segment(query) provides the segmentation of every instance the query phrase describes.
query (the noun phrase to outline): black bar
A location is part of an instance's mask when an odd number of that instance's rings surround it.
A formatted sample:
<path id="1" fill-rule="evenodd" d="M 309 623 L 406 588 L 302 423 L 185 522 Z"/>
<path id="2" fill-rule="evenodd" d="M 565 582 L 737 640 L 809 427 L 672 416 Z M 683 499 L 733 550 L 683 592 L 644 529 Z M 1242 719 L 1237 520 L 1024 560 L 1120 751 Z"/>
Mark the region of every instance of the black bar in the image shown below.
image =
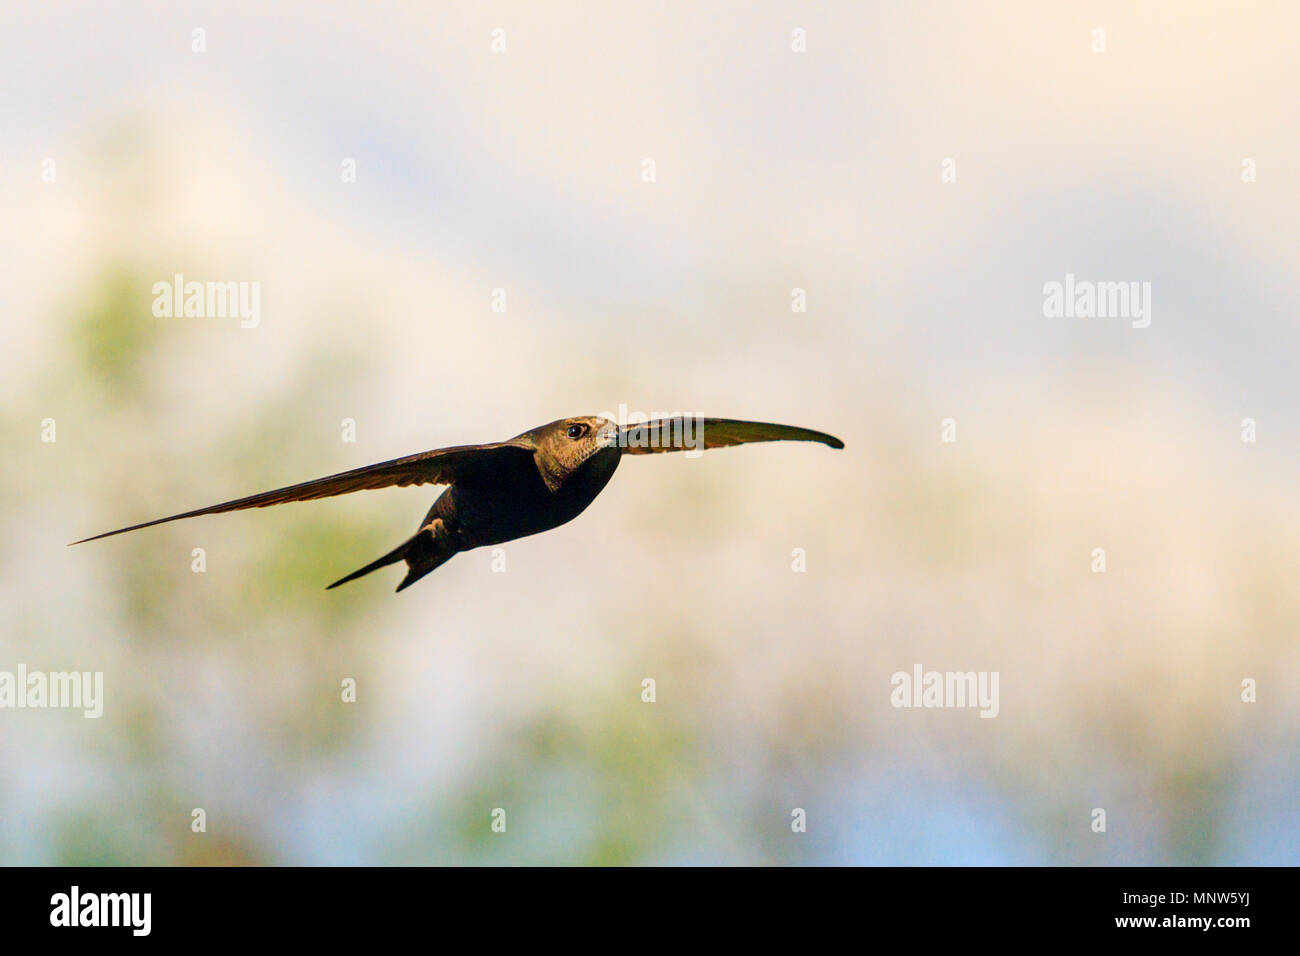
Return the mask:
<path id="1" fill-rule="evenodd" d="M 31 869 L 1 869 L 0 917 L 7 941 L 30 939 L 55 943 L 74 934 L 79 942 L 150 939 L 172 942 L 308 941 L 337 942 L 343 937 L 397 938 L 412 926 L 438 927 L 441 935 L 453 927 L 494 940 L 509 930 L 585 935 L 598 925 L 636 937 L 704 921 L 741 936 L 766 934 L 774 920 L 794 928 L 844 929 L 859 938 L 883 939 L 882 933 L 904 932 L 918 941 L 1122 937 L 1179 941 L 1200 937 L 1230 944 L 1261 928 L 1281 929 L 1287 918 L 1279 915 L 1292 893 L 1294 871 L 1262 868 L 1074 869 L 734 869 L 721 873 L 704 869 L 538 872 L 534 870 L 325 868 Z M 118 927 L 51 925 L 69 915 L 75 885 L 83 914 L 120 912 Z M 141 936 L 144 896 L 128 911 L 121 896 L 100 907 L 104 894 L 149 894 L 149 934 Z M 1190 925 L 1207 918 L 1210 926 Z"/>

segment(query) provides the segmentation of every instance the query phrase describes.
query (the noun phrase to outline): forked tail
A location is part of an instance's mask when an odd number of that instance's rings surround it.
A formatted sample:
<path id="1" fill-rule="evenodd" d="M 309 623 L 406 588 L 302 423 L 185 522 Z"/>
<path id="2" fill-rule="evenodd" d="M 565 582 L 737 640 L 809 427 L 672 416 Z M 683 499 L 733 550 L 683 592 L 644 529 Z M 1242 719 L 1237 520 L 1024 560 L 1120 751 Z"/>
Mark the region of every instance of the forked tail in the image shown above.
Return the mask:
<path id="1" fill-rule="evenodd" d="M 450 559 L 456 552 L 447 548 L 434 535 L 430 529 L 425 528 L 390 552 L 333 583 L 326 588 L 332 589 L 387 566 L 403 560 L 409 565 L 409 571 L 396 590 L 400 592 Z"/>

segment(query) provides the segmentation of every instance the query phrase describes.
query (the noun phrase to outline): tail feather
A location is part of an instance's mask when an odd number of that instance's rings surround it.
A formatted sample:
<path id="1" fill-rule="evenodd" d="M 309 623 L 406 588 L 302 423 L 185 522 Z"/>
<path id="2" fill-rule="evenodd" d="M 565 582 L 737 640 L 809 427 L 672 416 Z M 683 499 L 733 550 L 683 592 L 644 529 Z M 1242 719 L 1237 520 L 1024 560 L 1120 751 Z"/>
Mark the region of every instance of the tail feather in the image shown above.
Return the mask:
<path id="1" fill-rule="evenodd" d="M 329 585 L 326 589 L 332 589 L 368 574 L 380 568 L 405 560 L 410 570 L 396 590 L 400 592 L 454 556 L 455 550 L 448 547 L 445 540 L 439 540 L 427 527 L 393 550 L 365 566 Z"/>
<path id="2" fill-rule="evenodd" d="M 328 585 L 326 589 L 332 589 L 370 573 L 381 568 L 395 563 L 403 559 L 411 548 L 416 540 L 420 535 L 414 537 L 404 542 L 393 550 L 367 565 Z"/>
<path id="3" fill-rule="evenodd" d="M 396 593 L 402 591 L 450 559 L 452 553 L 432 555 L 417 563 L 409 560 L 410 569 L 405 577 L 396 589 Z"/>

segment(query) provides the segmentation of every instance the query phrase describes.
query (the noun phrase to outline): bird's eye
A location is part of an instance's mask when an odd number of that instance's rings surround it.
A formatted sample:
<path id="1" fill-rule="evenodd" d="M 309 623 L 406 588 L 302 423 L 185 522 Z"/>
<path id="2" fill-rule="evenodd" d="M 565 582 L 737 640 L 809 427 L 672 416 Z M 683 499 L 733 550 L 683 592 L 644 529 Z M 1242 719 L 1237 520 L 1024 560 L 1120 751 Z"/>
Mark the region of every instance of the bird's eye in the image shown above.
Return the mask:
<path id="1" fill-rule="evenodd" d="M 588 427 L 583 424 L 572 424 L 567 430 L 567 435 L 570 439 L 575 440 L 579 439 L 586 434 Z"/>

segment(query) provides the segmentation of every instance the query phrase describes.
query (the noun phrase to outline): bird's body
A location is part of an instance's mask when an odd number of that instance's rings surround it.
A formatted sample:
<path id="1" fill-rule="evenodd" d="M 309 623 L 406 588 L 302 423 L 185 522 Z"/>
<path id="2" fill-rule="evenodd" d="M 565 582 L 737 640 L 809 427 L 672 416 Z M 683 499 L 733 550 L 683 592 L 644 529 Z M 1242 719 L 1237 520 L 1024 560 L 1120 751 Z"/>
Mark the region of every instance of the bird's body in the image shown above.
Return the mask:
<path id="1" fill-rule="evenodd" d="M 395 561 L 404 560 L 411 569 L 398 587 L 399 592 L 459 552 L 502 543 L 552 529 L 577 517 L 597 496 L 612 477 L 622 456 L 616 446 L 600 449 L 578 467 L 555 493 L 549 490 L 531 455 L 512 456 L 489 470 L 457 481 L 438 497 L 413 538 L 377 561 L 329 586 L 333 588 Z"/>
<path id="2" fill-rule="evenodd" d="M 362 489 L 419 484 L 448 484 L 414 534 L 391 552 L 330 585 L 330 589 L 400 560 L 408 564 L 408 573 L 396 590 L 401 591 L 460 552 L 501 543 L 555 528 L 577 517 L 600 494 L 614 474 L 623 455 L 711 448 L 757 441 L 792 440 L 818 441 L 840 449 L 844 444 L 832 436 L 802 428 L 722 419 L 665 419 L 620 429 L 599 416 L 557 420 L 500 443 L 443 449 L 402 458 L 110 532 L 83 540 L 87 541 L 182 518 L 332 496 Z"/>

